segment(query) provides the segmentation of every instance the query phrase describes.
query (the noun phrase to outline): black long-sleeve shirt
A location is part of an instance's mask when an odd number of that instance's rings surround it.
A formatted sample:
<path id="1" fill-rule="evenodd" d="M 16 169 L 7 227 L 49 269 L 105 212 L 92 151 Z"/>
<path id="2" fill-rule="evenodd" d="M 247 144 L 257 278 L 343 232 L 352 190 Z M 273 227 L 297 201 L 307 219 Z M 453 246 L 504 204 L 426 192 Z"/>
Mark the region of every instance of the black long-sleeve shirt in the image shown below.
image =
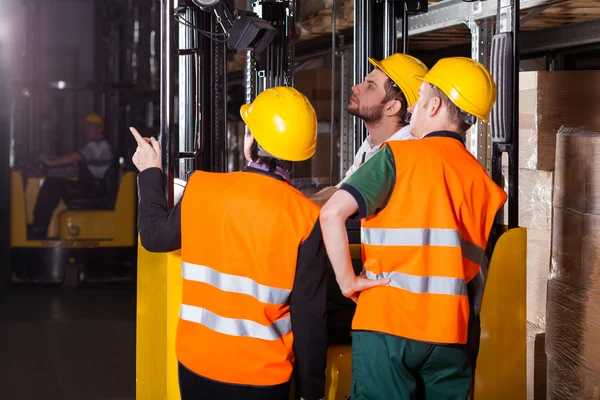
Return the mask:
<path id="1" fill-rule="evenodd" d="M 307 400 L 324 398 L 327 343 L 326 305 L 327 288 L 326 269 L 327 257 L 318 218 L 310 235 L 302 244 L 299 249 L 295 280 L 289 301 L 296 359 L 295 372 L 301 396 Z M 164 197 L 162 172 L 156 167 L 141 172 L 138 176 L 139 197 L 138 226 L 141 242 L 144 248 L 153 252 L 169 252 L 181 249 L 181 200 L 169 211 Z"/>

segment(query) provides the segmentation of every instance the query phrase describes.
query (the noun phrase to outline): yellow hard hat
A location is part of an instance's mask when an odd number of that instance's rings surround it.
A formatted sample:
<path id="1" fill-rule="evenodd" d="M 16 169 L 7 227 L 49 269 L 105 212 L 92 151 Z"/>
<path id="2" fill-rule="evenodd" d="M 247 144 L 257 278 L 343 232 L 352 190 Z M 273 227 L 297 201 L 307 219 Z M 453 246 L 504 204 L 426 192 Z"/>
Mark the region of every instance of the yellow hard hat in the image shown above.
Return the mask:
<path id="1" fill-rule="evenodd" d="M 480 119 L 487 122 L 491 110 L 496 99 L 496 86 L 490 73 L 485 67 L 474 59 L 463 57 L 450 57 L 440 59 L 424 77 L 416 79 L 428 82 L 441 90 L 459 109 Z"/>
<path id="2" fill-rule="evenodd" d="M 103 130 L 104 128 L 104 120 L 99 114 L 95 113 L 90 113 L 85 116 L 84 121 L 84 122 L 88 122 L 93 123 L 99 125 Z"/>
<path id="3" fill-rule="evenodd" d="M 393 82 L 397 84 L 404 94 L 408 102 L 408 106 L 412 106 L 418 99 L 418 92 L 422 82 L 414 78 L 417 77 L 423 77 L 428 71 L 426 65 L 416 58 L 402 53 L 397 53 L 388 57 L 381 61 L 377 61 L 370 57 L 368 62 L 377 67 L 389 77 Z"/>
<path id="4" fill-rule="evenodd" d="M 260 93 L 251 104 L 243 104 L 240 110 L 241 116 L 259 145 L 267 152 L 277 158 L 289 161 L 303 161 L 312 157 L 316 151 L 317 133 L 317 118 L 313 107 L 307 98 L 294 88 L 281 86 L 268 89 Z"/>

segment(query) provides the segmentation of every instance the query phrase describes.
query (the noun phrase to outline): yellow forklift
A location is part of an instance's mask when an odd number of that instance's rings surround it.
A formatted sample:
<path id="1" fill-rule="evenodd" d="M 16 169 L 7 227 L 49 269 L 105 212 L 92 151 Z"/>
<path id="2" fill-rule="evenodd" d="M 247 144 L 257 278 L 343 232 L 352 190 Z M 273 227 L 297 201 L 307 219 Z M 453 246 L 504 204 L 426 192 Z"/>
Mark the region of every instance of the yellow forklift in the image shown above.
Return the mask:
<path id="1" fill-rule="evenodd" d="M 134 280 L 137 252 L 136 219 L 136 171 L 124 162 L 122 149 L 113 147 L 113 160 L 102 179 L 94 179 L 98 196 L 65 196 L 54 210 L 46 235 L 36 235 L 29 227 L 33 221 L 33 213 L 37 202 L 45 200 L 38 197 L 40 190 L 49 177 L 75 181 L 87 170 L 87 166 L 71 164 L 59 167 L 48 167 L 38 161 L 43 151 L 51 148 L 70 153 L 77 148 L 84 115 L 70 114 L 70 104 L 77 105 L 77 100 L 91 95 L 89 88 L 72 82 L 42 83 L 31 79 L 40 71 L 30 70 L 30 81 L 20 81 L 13 84 L 10 111 L 10 130 L 6 132 L 8 140 L 7 152 L 9 156 L 2 160 L 9 170 L 3 191 L 8 196 L 9 214 L 8 251 L 9 281 L 12 285 L 29 284 L 48 284 L 76 287 L 82 283 Z M 56 113 L 57 129 L 46 129 L 53 113 Z M 36 64 L 33 58 L 38 52 L 28 50 L 30 64 Z M 64 115 L 75 116 L 74 120 L 68 120 Z"/>
<path id="2" fill-rule="evenodd" d="M 79 56 L 67 55 L 49 59 L 43 46 L 42 31 L 36 28 L 43 25 L 41 2 L 21 5 L 25 23 L 23 57 L 11 61 L 10 100 L 4 107 L 10 120 L 9 130 L 4 132 L 6 157 L 2 157 L 3 168 L 8 169 L 2 190 L 9 208 L 8 239 L 8 281 L 15 285 L 30 283 L 44 283 L 74 287 L 87 282 L 134 280 L 137 253 L 136 216 L 136 172 L 127 155 L 127 142 L 119 133 L 120 127 L 117 110 L 126 108 L 122 101 L 126 92 L 135 89 L 133 84 L 126 85 L 118 78 L 116 68 L 106 72 L 105 59 L 114 57 L 104 57 L 106 43 L 101 40 L 96 41 L 97 62 L 93 70 L 79 74 Z M 95 124 L 103 125 L 107 121 L 103 136 L 110 145 L 114 159 L 103 178 L 95 180 L 86 166 L 73 164 L 56 167 L 48 167 L 38 161 L 41 154 L 68 154 L 81 148 L 84 140 L 83 120 L 93 109 L 103 114 Z M 37 234 L 27 227 L 33 222 L 33 213 L 38 201 L 38 194 L 49 177 L 75 181 L 81 178 L 81 172 L 90 174 L 90 184 L 96 185 L 95 197 L 75 195 L 63 197 L 54 211 L 46 234 Z M 98 76 L 96 81 L 86 81 L 93 71 Z M 97 34 L 105 24 L 97 19 Z"/>
<path id="3" fill-rule="evenodd" d="M 12 283 L 46 283 L 61 284 L 67 287 L 74 287 L 83 282 L 113 281 L 134 278 L 134 272 L 136 253 L 136 174 L 132 171 L 119 173 L 120 166 L 116 163 L 108 171 L 103 183 L 107 188 L 105 196 L 92 199 L 72 198 L 61 202 L 54 212 L 48 231 L 49 239 L 31 238 L 27 228 L 33 218 L 32 214 L 41 187 L 49 171 L 35 166 L 21 165 L 12 169 L 10 175 L 10 278 Z M 78 179 L 73 174 L 69 174 L 68 179 Z"/>
<path id="4" fill-rule="evenodd" d="M 261 91 L 272 86 L 285 85 L 294 86 L 294 20 L 297 1 L 248 1 L 248 9 L 231 12 L 230 2 L 218 0 L 180 0 L 175 7 L 172 2 L 161 2 L 161 73 L 160 140 L 166 187 L 165 194 L 170 208 L 179 201 L 189 175 L 196 169 L 218 172 L 229 172 L 227 122 L 226 47 L 247 50 L 245 74 L 245 102 L 249 103 Z M 508 215 L 508 228 L 499 214 L 488 250 L 490 266 L 484 273 L 487 283 L 484 298 L 475 309 L 472 330 L 474 347 L 480 352 L 471 397 L 476 399 L 525 398 L 525 261 L 526 233 L 518 224 L 517 184 L 518 124 L 517 74 L 518 52 L 514 38 L 518 31 L 518 0 L 514 0 L 498 8 L 498 20 L 512 22 L 499 29 L 494 41 L 491 69 L 499 86 L 499 101 L 494 111 L 492 126 L 493 176 L 502 185 L 501 153 L 508 153 L 510 169 Z M 175 338 L 181 296 L 181 261 L 179 252 L 164 254 L 147 252 L 140 244 L 138 252 L 136 370 L 136 398 L 179 400 Z M 427 1 L 355 0 L 353 82 L 360 82 L 369 69 L 367 57 L 383 58 L 396 52 L 397 19 L 402 20 L 403 52 L 408 50 L 409 15 L 427 12 Z M 333 283 L 329 295 L 329 346 L 325 398 L 330 400 L 349 399 L 351 380 L 351 347 L 350 324 L 355 306 L 339 294 L 331 268 L 330 279 Z M 362 270 L 359 221 L 348 221 L 347 228 L 355 270 Z M 364 127 L 355 118 L 353 133 L 348 142 L 361 143 L 366 135 Z M 296 179 L 295 184 L 302 190 L 308 186 Z M 332 51 L 335 51 L 335 35 L 332 35 Z"/>

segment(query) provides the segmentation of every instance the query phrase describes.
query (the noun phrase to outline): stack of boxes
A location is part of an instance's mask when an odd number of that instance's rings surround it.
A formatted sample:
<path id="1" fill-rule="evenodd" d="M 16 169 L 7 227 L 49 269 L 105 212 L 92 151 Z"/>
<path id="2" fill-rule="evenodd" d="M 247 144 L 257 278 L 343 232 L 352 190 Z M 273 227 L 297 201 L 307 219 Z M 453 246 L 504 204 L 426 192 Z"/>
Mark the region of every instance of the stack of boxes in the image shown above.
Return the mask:
<path id="1" fill-rule="evenodd" d="M 546 303 L 548 279 L 550 273 L 553 223 L 553 202 L 555 198 L 555 166 L 557 134 L 562 127 L 585 127 L 600 131 L 600 84 L 600 71 L 562 71 L 558 72 L 524 72 L 520 73 L 519 112 L 519 224 L 527 229 L 527 399 L 546 399 L 546 358 L 545 343 L 546 321 Z M 582 196 L 581 192 L 575 191 L 568 195 Z"/>
<path id="2" fill-rule="evenodd" d="M 588 132 L 578 129 L 564 129 L 559 133 L 556 149 L 553 238 L 551 271 L 548 283 L 547 332 L 546 350 L 548 358 L 548 399 L 575 398 L 579 399 L 596 398 L 600 395 L 600 133 Z"/>

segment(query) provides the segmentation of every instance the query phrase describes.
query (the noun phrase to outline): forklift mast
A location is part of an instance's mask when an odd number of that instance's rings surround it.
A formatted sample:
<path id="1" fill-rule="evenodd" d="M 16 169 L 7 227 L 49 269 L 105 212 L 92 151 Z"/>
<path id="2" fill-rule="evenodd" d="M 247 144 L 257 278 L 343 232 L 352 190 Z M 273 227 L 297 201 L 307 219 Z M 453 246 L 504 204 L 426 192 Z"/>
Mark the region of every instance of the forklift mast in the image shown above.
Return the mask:
<path id="1" fill-rule="evenodd" d="M 491 118 L 492 158 L 492 179 L 503 188 L 502 153 L 508 153 L 508 229 L 518 227 L 518 199 L 519 109 L 519 20 L 520 0 L 498 0 L 496 23 L 497 34 L 492 38 L 492 49 L 490 63 L 490 69 L 498 90 L 497 100 L 492 110 Z M 499 214 L 496 222 L 496 229 L 492 239 L 494 243 L 498 238 L 500 233 L 497 227 L 503 224 L 503 215 Z"/>
<path id="2" fill-rule="evenodd" d="M 248 59 L 252 65 L 258 65 L 257 74 L 247 77 L 251 82 L 258 82 L 258 88 L 293 83 L 293 62 L 288 62 L 288 57 L 293 57 L 293 49 L 288 20 L 290 13 L 288 8 L 293 2 L 257 2 L 253 7 L 257 12 L 241 10 L 230 11 L 232 1 L 210 0 L 180 0 L 176 7 L 169 1 L 161 3 L 161 47 L 160 112 L 160 141 L 163 157 L 163 172 L 167 183 L 165 193 L 170 209 L 173 205 L 175 197 L 174 184 L 184 185 L 196 169 L 215 172 L 226 172 L 228 163 L 227 122 L 227 48 L 248 51 Z M 260 18 L 261 13 L 271 20 Z"/>

